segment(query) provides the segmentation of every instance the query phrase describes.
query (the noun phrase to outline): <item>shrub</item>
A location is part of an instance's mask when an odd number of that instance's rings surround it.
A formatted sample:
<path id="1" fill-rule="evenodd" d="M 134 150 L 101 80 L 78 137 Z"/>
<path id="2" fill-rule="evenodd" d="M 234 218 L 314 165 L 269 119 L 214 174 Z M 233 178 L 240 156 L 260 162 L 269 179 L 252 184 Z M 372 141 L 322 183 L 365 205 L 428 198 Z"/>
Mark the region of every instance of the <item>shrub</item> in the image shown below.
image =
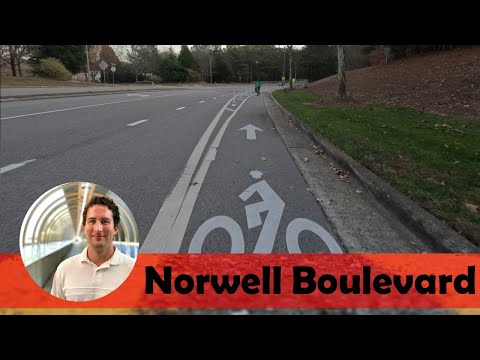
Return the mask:
<path id="1" fill-rule="evenodd" d="M 59 80 L 71 80 L 72 75 L 58 59 L 54 58 L 47 58 L 45 59 L 40 59 L 38 65 L 36 66 L 35 73 L 41 76 Z"/>
<path id="2" fill-rule="evenodd" d="M 162 78 L 160 76 L 156 75 L 153 75 L 148 78 L 148 79 L 154 82 L 154 84 L 160 84 L 162 82 Z"/>
<path id="3" fill-rule="evenodd" d="M 187 80 L 189 82 L 198 82 L 201 80 L 201 76 L 199 72 L 191 69 L 187 69 L 188 73 Z"/>

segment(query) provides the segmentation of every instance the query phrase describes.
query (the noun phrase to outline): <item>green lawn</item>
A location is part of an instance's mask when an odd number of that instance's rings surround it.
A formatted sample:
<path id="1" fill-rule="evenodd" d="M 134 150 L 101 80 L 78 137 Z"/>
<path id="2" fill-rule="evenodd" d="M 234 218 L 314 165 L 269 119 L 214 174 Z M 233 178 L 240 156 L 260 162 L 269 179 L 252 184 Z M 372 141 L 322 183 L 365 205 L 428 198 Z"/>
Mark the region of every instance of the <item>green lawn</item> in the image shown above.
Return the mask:
<path id="1" fill-rule="evenodd" d="M 318 104 L 321 96 L 305 90 L 296 90 L 288 92 L 275 91 L 273 95 L 277 101 L 300 120 L 306 123 L 331 142 L 395 187 L 474 242 L 480 245 L 480 208 L 475 210 L 475 206 L 480 206 L 480 118 L 473 119 L 441 116 L 398 107 L 352 106 L 326 106 Z"/>

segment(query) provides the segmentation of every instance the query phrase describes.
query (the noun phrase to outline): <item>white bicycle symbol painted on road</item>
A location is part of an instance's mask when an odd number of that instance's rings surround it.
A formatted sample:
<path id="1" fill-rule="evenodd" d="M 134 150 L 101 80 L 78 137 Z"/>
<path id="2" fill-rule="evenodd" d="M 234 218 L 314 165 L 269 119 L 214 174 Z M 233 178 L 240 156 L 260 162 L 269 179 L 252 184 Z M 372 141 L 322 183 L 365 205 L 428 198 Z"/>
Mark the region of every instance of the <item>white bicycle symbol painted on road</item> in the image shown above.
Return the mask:
<path id="1" fill-rule="evenodd" d="M 261 213 L 267 211 L 267 215 L 253 252 L 266 254 L 271 253 L 281 220 L 285 205 L 283 201 L 264 179 L 251 185 L 243 192 L 239 196 L 243 201 L 247 201 L 256 191 L 262 199 L 262 201 L 245 206 L 248 230 L 262 225 Z M 208 234 L 212 231 L 216 229 L 222 228 L 229 233 L 231 240 L 231 253 L 245 253 L 245 243 L 242 230 L 238 223 L 230 217 L 219 215 L 211 218 L 203 223 L 196 232 L 191 241 L 188 252 L 197 254 L 201 253 L 204 242 Z M 328 248 L 331 253 L 344 253 L 333 237 L 320 225 L 306 218 L 296 218 L 288 224 L 286 231 L 286 244 L 289 253 L 301 253 L 299 242 L 299 236 L 302 231 L 306 230 L 314 233 L 320 237 Z M 257 170 L 250 173 L 256 179 L 260 178 L 263 174 Z"/>

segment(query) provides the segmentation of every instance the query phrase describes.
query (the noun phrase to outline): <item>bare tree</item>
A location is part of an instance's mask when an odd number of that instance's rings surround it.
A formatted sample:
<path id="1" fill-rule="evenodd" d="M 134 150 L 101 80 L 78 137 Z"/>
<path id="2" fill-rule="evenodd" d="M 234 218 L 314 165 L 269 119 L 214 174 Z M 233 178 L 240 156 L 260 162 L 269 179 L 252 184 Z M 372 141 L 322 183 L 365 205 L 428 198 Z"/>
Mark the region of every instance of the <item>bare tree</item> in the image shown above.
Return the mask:
<path id="1" fill-rule="evenodd" d="M 110 69 L 109 71 L 111 74 L 111 66 L 113 66 L 113 64 L 119 64 L 119 59 L 112 47 L 108 45 L 102 45 L 101 48 L 100 54 L 100 58 L 110 65 Z M 106 76 L 107 77 L 107 81 L 109 81 L 108 76 L 108 72 L 104 72 L 104 76 Z"/>
<path id="2" fill-rule="evenodd" d="M 337 46 L 338 58 L 338 96 L 343 99 L 346 95 L 346 85 L 345 64 L 345 45 L 339 45 Z"/>
<path id="3" fill-rule="evenodd" d="M 127 60 L 126 58 L 128 50 L 128 49 L 127 45 L 110 45 L 117 56 L 119 60 L 119 62 L 123 62 Z"/>
<path id="4" fill-rule="evenodd" d="M 109 64 L 115 63 L 116 64 L 120 63 L 119 59 L 114 50 L 111 46 L 107 45 L 101 45 L 100 58 Z"/>
<path id="5" fill-rule="evenodd" d="M 210 65 L 214 66 L 214 61 L 213 54 L 216 48 L 214 45 L 194 45 L 191 50 L 192 55 L 195 60 L 199 66 L 202 81 L 205 81 L 204 78 L 208 81 L 208 77 L 211 73 Z"/>
<path id="6" fill-rule="evenodd" d="M 131 45 L 124 48 L 127 54 L 126 57 L 128 62 L 131 63 L 134 70 L 135 71 L 136 81 L 138 81 L 138 74 L 144 74 L 148 72 L 154 72 L 158 64 L 158 60 L 159 54 L 158 50 L 157 45 Z"/>
<path id="7" fill-rule="evenodd" d="M 87 79 L 91 78 L 94 83 L 96 75 L 101 71 L 101 70 L 99 66 L 100 61 L 101 45 L 88 45 L 88 54 L 90 73 L 88 77 L 87 75 Z"/>
<path id="8" fill-rule="evenodd" d="M 30 45 L 2 45 L 1 52 L 1 56 L 2 62 L 9 64 L 10 68 L 11 68 L 12 76 L 17 76 L 17 68 L 18 70 L 18 75 L 23 77 L 22 64 L 27 61 L 27 58 L 31 53 L 34 47 Z"/>

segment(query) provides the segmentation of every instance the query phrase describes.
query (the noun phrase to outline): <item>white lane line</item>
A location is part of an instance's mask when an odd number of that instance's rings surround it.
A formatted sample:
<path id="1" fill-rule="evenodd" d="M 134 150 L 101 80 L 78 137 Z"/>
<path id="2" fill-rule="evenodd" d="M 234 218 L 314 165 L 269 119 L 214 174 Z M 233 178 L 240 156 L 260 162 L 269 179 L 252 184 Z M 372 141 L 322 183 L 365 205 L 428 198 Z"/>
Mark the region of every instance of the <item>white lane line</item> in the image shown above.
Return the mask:
<path id="1" fill-rule="evenodd" d="M 175 110 L 181 110 L 187 108 L 185 107 L 180 107 Z"/>
<path id="2" fill-rule="evenodd" d="M 144 94 L 127 94 L 127 96 L 133 96 L 146 97 L 150 97 L 150 95 Z"/>
<path id="3" fill-rule="evenodd" d="M 142 120 L 132 123 L 125 125 L 128 126 L 134 126 L 147 121 L 150 119 L 145 119 L 143 120 Z"/>
<path id="4" fill-rule="evenodd" d="M 222 109 L 216 115 L 204 133 L 194 149 L 180 178 L 172 191 L 165 200 L 143 244 L 139 250 L 140 253 L 162 253 L 167 245 L 169 240 L 169 235 L 180 210 L 192 178 L 210 137 L 222 115 L 233 98 L 226 102 Z"/>
<path id="5" fill-rule="evenodd" d="M 199 101 L 198 103 L 204 103 L 206 101 L 201 100 L 203 101 Z"/>
<path id="6" fill-rule="evenodd" d="M 35 161 L 37 159 L 30 159 L 32 160 L 27 160 L 20 163 L 11 164 L 1 168 L 0 170 L 0 174 L 2 174 L 9 171 L 17 168 L 23 166 L 28 163 L 31 162 Z"/>
<path id="7" fill-rule="evenodd" d="M 209 152 L 203 161 L 194 179 L 192 184 L 197 184 L 189 187 L 170 233 L 167 238 L 168 242 L 162 252 L 165 253 L 178 253 L 182 244 L 185 233 L 197 198 L 200 191 L 210 165 L 215 159 L 216 153 L 226 129 L 230 122 L 242 105 L 246 102 L 248 98 L 236 108 L 235 113 L 232 113 L 222 126 L 210 147 Z"/>
<path id="8" fill-rule="evenodd" d="M 0 120 L 1 120 L 24 117 L 31 116 L 46 114 L 51 113 L 66 111 L 81 109 L 93 107 L 103 106 L 113 104 L 128 102 L 146 100 L 150 100 L 156 98 L 166 97 L 180 95 L 182 94 L 167 94 L 169 95 L 164 95 L 154 96 L 147 98 L 139 98 L 112 102 L 96 104 L 69 108 L 54 110 L 47 111 L 35 113 L 32 113 L 20 115 L 5 117 L 0 118 Z"/>

